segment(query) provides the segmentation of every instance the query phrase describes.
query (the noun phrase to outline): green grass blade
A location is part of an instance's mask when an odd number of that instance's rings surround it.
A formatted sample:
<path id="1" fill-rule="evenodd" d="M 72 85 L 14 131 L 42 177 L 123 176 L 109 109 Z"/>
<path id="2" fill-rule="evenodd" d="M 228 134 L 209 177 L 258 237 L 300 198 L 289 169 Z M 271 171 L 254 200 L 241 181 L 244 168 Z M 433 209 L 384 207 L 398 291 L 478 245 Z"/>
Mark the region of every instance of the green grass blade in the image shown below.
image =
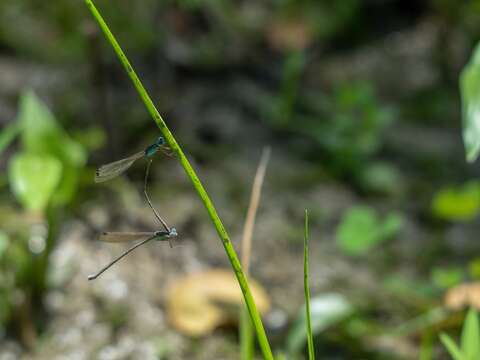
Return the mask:
<path id="1" fill-rule="evenodd" d="M 442 333 L 441 335 L 440 333 L 440 339 L 443 344 L 448 351 L 453 360 L 466 360 L 462 353 L 451 337 L 446 334 Z"/>
<path id="2" fill-rule="evenodd" d="M 309 360 L 315 359 L 313 340 L 312 328 L 311 324 L 310 303 L 309 277 L 309 270 L 308 247 L 308 212 L 306 208 L 305 211 L 304 237 L 304 282 L 306 318 L 307 343 L 308 347 Z"/>
<path id="3" fill-rule="evenodd" d="M 240 360 L 252 360 L 254 357 L 254 331 L 248 311 L 248 309 L 243 305 L 241 309 L 240 320 Z"/>
<path id="4" fill-rule="evenodd" d="M 258 311 L 255 304 L 245 276 L 232 243 L 217 213 L 215 208 L 197 175 L 158 111 L 123 51 L 95 6 L 91 0 L 84 0 L 87 6 L 98 23 L 120 60 L 138 92 L 148 111 L 160 130 L 170 148 L 178 157 L 187 175 L 190 179 L 203 203 L 217 231 L 238 281 L 255 330 L 256 331 L 259 344 L 265 359 L 273 359 L 271 349 Z"/>
<path id="5" fill-rule="evenodd" d="M 464 322 L 461 338 L 461 348 L 464 354 L 467 359 L 477 359 L 480 354 L 480 333 L 478 319 L 477 314 L 474 308 L 471 308 L 468 313 Z"/>

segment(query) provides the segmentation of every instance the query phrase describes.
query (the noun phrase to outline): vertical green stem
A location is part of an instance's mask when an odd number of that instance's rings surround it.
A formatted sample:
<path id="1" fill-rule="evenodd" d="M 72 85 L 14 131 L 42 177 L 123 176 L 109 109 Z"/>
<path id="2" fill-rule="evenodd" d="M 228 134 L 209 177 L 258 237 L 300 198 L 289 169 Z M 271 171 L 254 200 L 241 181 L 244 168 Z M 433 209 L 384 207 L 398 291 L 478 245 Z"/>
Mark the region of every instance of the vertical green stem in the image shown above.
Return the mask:
<path id="1" fill-rule="evenodd" d="M 304 283 L 306 318 L 306 322 L 307 342 L 308 348 L 309 360 L 314 360 L 315 356 L 314 351 L 313 339 L 311 323 L 310 306 L 310 301 L 309 278 L 309 270 L 308 247 L 308 211 L 309 210 L 305 209 L 304 237 Z"/>
<path id="2" fill-rule="evenodd" d="M 229 237 L 218 215 L 214 206 L 197 175 L 158 111 L 123 51 L 100 14 L 91 0 L 84 0 L 87 6 L 98 23 L 120 60 L 138 92 L 146 107 L 152 117 L 172 150 L 178 157 L 187 175 L 191 180 L 193 185 L 207 210 L 221 240 L 238 281 L 254 327 L 265 359 L 273 359 L 271 349 L 258 311 L 255 304 L 246 279 L 236 253 Z"/>

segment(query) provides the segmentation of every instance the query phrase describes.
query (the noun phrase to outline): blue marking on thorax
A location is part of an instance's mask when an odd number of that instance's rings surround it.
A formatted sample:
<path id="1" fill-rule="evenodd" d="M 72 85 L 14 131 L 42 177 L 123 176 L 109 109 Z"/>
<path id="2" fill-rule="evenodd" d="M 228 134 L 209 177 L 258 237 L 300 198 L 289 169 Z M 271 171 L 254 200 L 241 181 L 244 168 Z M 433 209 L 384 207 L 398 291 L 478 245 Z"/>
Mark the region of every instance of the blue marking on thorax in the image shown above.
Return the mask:
<path id="1" fill-rule="evenodd" d="M 146 157 L 150 157 L 154 155 L 162 145 L 166 144 L 165 139 L 161 136 L 159 136 L 154 144 L 149 145 L 145 150 L 145 155 Z"/>
<path id="2" fill-rule="evenodd" d="M 159 149 L 159 145 L 155 144 L 149 145 L 145 150 L 145 155 L 146 157 L 150 157 L 154 155 L 157 151 Z"/>

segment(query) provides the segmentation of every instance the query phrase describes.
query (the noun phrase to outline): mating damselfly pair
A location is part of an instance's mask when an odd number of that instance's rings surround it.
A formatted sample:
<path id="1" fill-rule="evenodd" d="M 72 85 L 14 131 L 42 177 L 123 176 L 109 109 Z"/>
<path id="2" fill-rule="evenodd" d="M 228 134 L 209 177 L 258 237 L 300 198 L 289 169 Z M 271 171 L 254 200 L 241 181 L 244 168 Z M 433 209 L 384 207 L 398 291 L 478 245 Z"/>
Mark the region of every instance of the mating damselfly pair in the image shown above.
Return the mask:
<path id="1" fill-rule="evenodd" d="M 152 240 L 161 241 L 169 241 L 171 247 L 170 239 L 177 236 L 177 230 L 173 227 L 169 227 L 153 206 L 147 191 L 147 187 L 149 171 L 153 156 L 160 150 L 162 150 L 167 153 L 168 148 L 163 137 L 159 136 L 154 143 L 150 145 L 144 150 L 123 159 L 103 165 L 96 170 L 95 178 L 95 182 L 102 182 L 110 180 L 122 174 L 132 166 L 138 159 L 145 158 L 147 162 L 144 181 L 144 194 L 148 204 L 157 219 L 162 225 L 165 230 L 161 230 L 150 232 L 103 232 L 99 238 L 100 241 L 117 243 L 133 241 L 139 241 L 96 273 L 88 276 L 89 281 L 95 279 L 121 259 L 137 248 Z"/>

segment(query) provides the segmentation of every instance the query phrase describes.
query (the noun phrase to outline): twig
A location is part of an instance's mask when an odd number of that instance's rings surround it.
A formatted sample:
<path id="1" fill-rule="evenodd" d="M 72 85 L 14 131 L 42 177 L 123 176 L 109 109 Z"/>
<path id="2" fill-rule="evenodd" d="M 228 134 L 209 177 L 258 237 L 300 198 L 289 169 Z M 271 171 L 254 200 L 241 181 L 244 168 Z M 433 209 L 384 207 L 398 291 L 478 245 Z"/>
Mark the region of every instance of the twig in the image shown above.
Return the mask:
<path id="1" fill-rule="evenodd" d="M 252 187 L 250 201 L 244 226 L 241 244 L 241 262 L 246 276 L 248 276 L 249 272 L 251 249 L 253 230 L 255 223 L 256 215 L 260 201 L 262 186 L 270 156 L 271 151 L 270 147 L 263 148 L 262 154 L 256 173 Z"/>
<path id="2" fill-rule="evenodd" d="M 249 271 L 251 248 L 252 238 L 256 215 L 260 201 L 262 186 L 264 179 L 266 170 L 270 156 L 270 148 L 267 147 L 263 149 L 261 158 L 257 169 L 252 188 L 248 210 L 244 225 L 241 246 L 241 256 L 242 266 L 247 277 L 249 276 Z M 249 360 L 253 359 L 254 351 L 254 341 L 252 324 L 248 315 L 248 311 L 243 306 L 240 313 L 240 356 L 241 360 Z"/>

